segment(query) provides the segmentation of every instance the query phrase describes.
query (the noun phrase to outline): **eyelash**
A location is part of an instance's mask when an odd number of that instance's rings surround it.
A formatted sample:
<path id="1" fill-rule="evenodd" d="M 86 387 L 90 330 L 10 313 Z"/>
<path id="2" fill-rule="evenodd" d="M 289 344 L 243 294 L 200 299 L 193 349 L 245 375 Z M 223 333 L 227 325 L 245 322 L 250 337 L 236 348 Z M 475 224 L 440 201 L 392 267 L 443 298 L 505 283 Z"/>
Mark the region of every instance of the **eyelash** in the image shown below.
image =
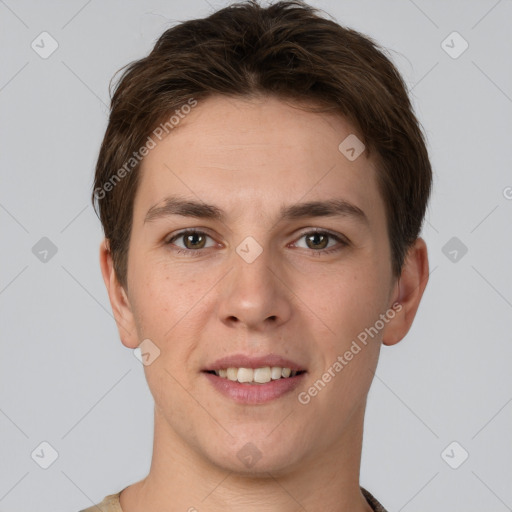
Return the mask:
<path id="1" fill-rule="evenodd" d="M 319 229 L 314 229 L 310 231 L 302 233 L 298 240 L 306 236 L 313 234 L 327 235 L 328 237 L 337 241 L 342 247 L 330 247 L 332 248 L 318 250 L 310 249 L 313 255 L 318 256 L 331 253 L 336 252 L 349 245 L 348 241 L 328 231 Z M 170 246 L 177 239 L 182 238 L 186 235 L 195 234 L 203 235 L 212 238 L 212 237 L 203 231 L 192 229 L 186 230 L 178 233 L 165 242 L 165 244 Z M 191 249 L 173 248 L 172 250 L 179 254 L 183 254 L 190 257 L 199 256 L 203 250 L 209 249 L 211 248 L 195 249 L 197 250 Z"/>

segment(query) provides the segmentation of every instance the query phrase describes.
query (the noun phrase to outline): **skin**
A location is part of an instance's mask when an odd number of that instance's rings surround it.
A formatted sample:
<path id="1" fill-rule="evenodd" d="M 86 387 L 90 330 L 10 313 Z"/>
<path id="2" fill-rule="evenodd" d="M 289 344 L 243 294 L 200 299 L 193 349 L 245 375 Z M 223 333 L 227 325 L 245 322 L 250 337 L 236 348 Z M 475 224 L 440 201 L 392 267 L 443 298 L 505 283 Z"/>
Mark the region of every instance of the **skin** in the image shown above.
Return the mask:
<path id="1" fill-rule="evenodd" d="M 428 279 L 427 245 L 420 237 L 409 250 L 400 279 L 393 277 L 384 203 L 377 188 L 375 165 L 366 152 L 351 162 L 337 148 L 354 129 L 340 116 L 307 112 L 275 97 L 244 99 L 215 96 L 200 102 L 183 121 L 144 158 L 136 197 L 128 260 L 127 288 L 120 287 L 105 240 L 100 247 L 101 268 L 123 345 L 132 349 L 148 338 L 161 350 L 158 359 L 143 368 L 155 403 L 155 431 L 152 463 L 148 477 L 124 489 L 119 498 L 124 512 L 205 510 L 212 511 L 371 511 L 358 486 L 366 400 L 382 345 L 397 344 L 410 329 Z M 304 365 L 308 372 L 300 388 L 267 404 L 239 405 L 217 392 L 200 370 L 222 356 L 237 353 L 252 355 L 278 354 Z M 306 406 L 298 402 L 297 393 L 308 389 L 349 348 L 360 332 L 372 325 L 398 301 L 402 308 Z M 227 213 L 224 221 L 173 215 L 144 223 L 147 211 L 170 194 L 215 205 Z M 365 212 L 367 224 L 350 215 L 279 220 L 280 206 L 342 198 Z M 249 265 L 235 250 L 247 236 L 252 236 L 264 251 Z M 256 464 L 248 469 L 236 455 L 250 441 L 262 455 Z M 188 228 L 198 228 L 209 236 L 193 240 L 202 250 L 182 236 L 167 244 L 174 234 Z M 319 227 L 349 240 L 345 246 L 333 238 L 312 239 L 305 235 Z M 200 255 L 194 257 L 175 252 L 180 249 Z M 321 249 L 338 249 L 328 254 Z"/>

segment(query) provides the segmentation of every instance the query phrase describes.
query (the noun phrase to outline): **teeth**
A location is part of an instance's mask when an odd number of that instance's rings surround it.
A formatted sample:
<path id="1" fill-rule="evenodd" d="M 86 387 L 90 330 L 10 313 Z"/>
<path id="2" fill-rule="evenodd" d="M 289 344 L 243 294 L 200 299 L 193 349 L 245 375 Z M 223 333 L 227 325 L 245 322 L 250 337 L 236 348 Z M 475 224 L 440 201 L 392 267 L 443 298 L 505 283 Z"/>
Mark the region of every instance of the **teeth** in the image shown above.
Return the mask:
<path id="1" fill-rule="evenodd" d="M 238 369 L 236 368 L 231 368 L 233 367 L 226 369 L 226 375 L 228 379 L 232 381 L 236 381 L 237 379 Z"/>
<path id="2" fill-rule="evenodd" d="M 238 369 L 237 378 L 238 382 L 242 383 L 247 382 L 252 382 L 253 380 L 254 373 L 253 369 L 241 368 Z"/>
<path id="3" fill-rule="evenodd" d="M 282 377 L 282 368 L 278 367 L 272 367 L 271 370 L 271 376 L 272 380 L 276 380 Z"/>
<path id="4" fill-rule="evenodd" d="M 271 368 L 267 366 L 268 367 L 254 369 L 253 374 L 253 380 L 258 383 L 266 383 L 271 381 Z"/>
<path id="5" fill-rule="evenodd" d="M 272 380 L 277 380 L 283 378 L 294 377 L 298 373 L 295 369 L 293 372 L 290 368 L 272 367 L 268 366 L 254 369 L 248 368 L 240 368 L 230 367 L 226 369 L 221 369 L 214 372 L 217 376 L 242 383 L 258 383 L 262 384 L 270 382 Z"/>

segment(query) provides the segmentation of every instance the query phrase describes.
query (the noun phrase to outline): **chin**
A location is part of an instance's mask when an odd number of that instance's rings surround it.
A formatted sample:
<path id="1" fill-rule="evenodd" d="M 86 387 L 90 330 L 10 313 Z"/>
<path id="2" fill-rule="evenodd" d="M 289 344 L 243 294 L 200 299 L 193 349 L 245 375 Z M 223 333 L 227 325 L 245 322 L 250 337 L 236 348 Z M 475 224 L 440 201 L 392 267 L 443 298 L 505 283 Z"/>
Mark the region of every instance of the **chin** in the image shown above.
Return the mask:
<path id="1" fill-rule="evenodd" d="M 294 471 L 299 465 L 301 457 L 297 450 L 297 444 L 289 435 L 286 440 L 278 439 L 270 439 L 266 433 L 251 436 L 246 430 L 244 433 L 234 438 L 228 437 L 228 443 L 223 446 L 220 442 L 208 447 L 209 457 L 212 463 L 226 471 L 246 476 L 268 478 L 268 473 L 274 475 L 288 473 Z M 211 437 L 208 442 L 211 443 Z"/>

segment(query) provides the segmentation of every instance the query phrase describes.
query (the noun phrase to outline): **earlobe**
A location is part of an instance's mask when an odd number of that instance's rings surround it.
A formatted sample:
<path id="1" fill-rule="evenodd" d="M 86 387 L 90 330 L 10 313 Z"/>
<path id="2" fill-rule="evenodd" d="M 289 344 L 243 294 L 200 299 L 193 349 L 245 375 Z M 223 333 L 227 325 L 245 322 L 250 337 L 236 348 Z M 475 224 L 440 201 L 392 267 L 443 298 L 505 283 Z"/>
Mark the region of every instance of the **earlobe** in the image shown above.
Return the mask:
<path id="1" fill-rule="evenodd" d="M 131 305 L 127 294 L 123 287 L 119 282 L 114 268 L 108 240 L 104 238 L 100 245 L 100 266 L 103 278 L 107 291 L 112 310 L 117 326 L 122 343 L 127 347 L 133 349 L 138 347 L 139 343 Z"/>
<path id="2" fill-rule="evenodd" d="M 387 325 L 383 333 L 382 340 L 383 344 L 388 345 L 394 345 L 403 339 L 409 330 L 412 324 L 428 281 L 429 273 L 428 257 L 426 243 L 422 238 L 418 238 L 410 248 L 405 259 L 401 274 L 397 281 L 390 306 L 395 303 L 400 304 L 400 308 L 395 308 L 396 314 L 392 321 Z"/>

